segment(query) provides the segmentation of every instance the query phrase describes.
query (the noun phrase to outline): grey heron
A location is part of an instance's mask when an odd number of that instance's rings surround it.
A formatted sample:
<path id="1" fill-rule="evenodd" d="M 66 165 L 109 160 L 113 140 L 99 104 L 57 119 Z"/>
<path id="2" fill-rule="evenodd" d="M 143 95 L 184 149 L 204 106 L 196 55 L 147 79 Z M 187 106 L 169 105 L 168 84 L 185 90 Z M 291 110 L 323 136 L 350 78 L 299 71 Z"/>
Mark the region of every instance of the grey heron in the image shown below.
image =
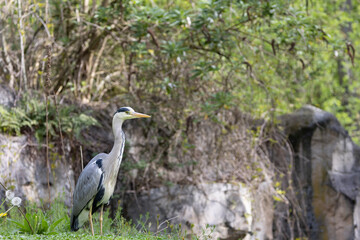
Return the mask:
<path id="1" fill-rule="evenodd" d="M 135 112 L 131 107 L 122 107 L 116 111 L 113 117 L 112 124 L 113 133 L 115 138 L 113 147 L 109 154 L 101 153 L 97 155 L 88 163 L 79 176 L 73 195 L 73 205 L 71 219 L 71 230 L 76 231 L 89 219 L 92 235 L 94 235 L 92 220 L 92 214 L 100 208 L 100 234 L 102 234 L 103 206 L 108 203 L 114 191 L 119 170 L 123 154 L 125 143 L 125 135 L 122 129 L 123 122 L 128 119 L 141 118 L 148 118 L 151 116 L 144 114 Z"/>

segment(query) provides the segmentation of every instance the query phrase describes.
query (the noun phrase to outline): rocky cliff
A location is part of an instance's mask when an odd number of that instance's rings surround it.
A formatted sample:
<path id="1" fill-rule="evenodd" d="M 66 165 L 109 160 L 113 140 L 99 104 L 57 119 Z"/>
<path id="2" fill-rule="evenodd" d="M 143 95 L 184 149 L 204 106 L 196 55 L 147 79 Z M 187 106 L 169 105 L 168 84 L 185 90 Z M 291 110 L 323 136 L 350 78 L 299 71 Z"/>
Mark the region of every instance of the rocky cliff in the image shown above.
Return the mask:
<path id="1" fill-rule="evenodd" d="M 209 235 L 214 239 L 290 239 L 300 237 L 307 237 L 311 239 L 359 239 L 360 235 L 358 227 L 360 219 L 359 170 L 360 148 L 352 142 L 351 138 L 333 115 L 311 106 L 306 106 L 291 114 L 282 116 L 279 123 L 275 126 L 262 121 L 253 121 L 236 113 L 222 113 L 219 117 L 221 124 L 208 120 L 200 122 L 190 122 L 186 132 L 172 134 L 170 144 L 162 144 L 156 134 L 165 134 L 161 127 L 150 134 L 146 126 L 129 123 L 125 129 L 128 139 L 123 169 L 119 177 L 123 184 L 118 184 L 116 194 L 122 193 L 124 215 L 135 222 L 149 213 L 148 225 L 152 231 L 163 231 L 167 224 L 181 224 L 183 230 L 190 234 L 202 234 Z M 13 137 L 0 135 L 0 171 L 1 181 L 8 185 L 14 186 L 17 193 L 33 201 L 49 198 L 44 149 L 33 144 L 32 138 L 28 136 Z M 51 161 L 50 192 L 52 199 L 63 194 L 67 205 L 71 205 L 71 194 L 79 171 L 77 162 L 68 144 L 66 158 L 54 154 Z M 102 138 L 97 136 L 99 142 L 112 142 L 108 134 Z M 164 161 L 163 167 L 158 167 L 157 161 Z M 85 156 L 90 155 L 89 148 L 85 148 Z M 111 205 L 117 205 L 116 198 Z M 182 138 L 180 134 L 186 134 L 186 138 Z"/>

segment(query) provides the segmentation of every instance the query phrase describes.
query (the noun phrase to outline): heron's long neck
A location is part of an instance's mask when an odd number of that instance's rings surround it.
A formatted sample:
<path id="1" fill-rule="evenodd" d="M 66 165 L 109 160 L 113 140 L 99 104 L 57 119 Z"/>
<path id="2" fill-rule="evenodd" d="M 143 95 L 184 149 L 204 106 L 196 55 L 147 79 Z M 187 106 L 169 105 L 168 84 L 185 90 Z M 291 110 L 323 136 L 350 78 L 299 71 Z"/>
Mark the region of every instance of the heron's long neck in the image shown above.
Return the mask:
<path id="1" fill-rule="evenodd" d="M 123 154 L 125 143 L 125 135 L 123 131 L 122 130 L 122 125 L 123 121 L 121 121 L 117 119 L 118 120 L 113 120 L 113 131 L 115 139 L 113 147 L 111 151 L 108 156 L 109 161 L 107 161 L 106 166 L 108 169 L 104 170 L 107 172 L 112 172 L 117 175 L 121 162 Z"/>

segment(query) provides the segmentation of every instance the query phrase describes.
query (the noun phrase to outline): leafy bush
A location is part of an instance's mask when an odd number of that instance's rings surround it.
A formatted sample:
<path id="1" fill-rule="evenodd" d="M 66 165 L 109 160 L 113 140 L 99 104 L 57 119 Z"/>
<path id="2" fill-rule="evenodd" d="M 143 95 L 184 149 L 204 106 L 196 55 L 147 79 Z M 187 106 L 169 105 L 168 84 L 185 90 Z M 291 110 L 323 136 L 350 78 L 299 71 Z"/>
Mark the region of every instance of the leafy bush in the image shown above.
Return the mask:
<path id="1" fill-rule="evenodd" d="M 312 104 L 323 109 L 332 111 L 357 139 L 359 135 L 359 80 L 360 69 L 354 67 L 355 53 L 359 51 L 359 22 L 356 17 L 360 7 L 341 0 L 328 1 L 320 0 L 315 2 L 299 0 L 249 1 L 214 0 L 204 1 L 151 1 L 147 0 L 94 2 L 91 7 L 79 5 L 76 1 L 64 1 L 57 0 L 49 2 L 49 7 L 52 11 L 48 28 L 57 47 L 53 47 L 51 90 L 80 100 L 100 102 L 119 98 L 127 104 L 144 104 L 158 113 L 159 119 L 166 117 L 168 128 L 179 127 L 171 124 L 186 112 L 188 116 L 197 114 L 203 107 L 214 112 L 219 110 L 214 108 L 223 104 L 207 100 L 221 91 L 231 96 L 231 105 L 255 117 L 268 118 L 291 111 L 305 104 Z M 0 74 L 3 80 L 13 84 L 14 88 L 44 89 L 44 70 L 34 71 L 29 69 L 37 69 L 33 63 L 44 61 L 43 46 L 45 34 L 36 34 L 45 31 L 39 18 L 44 18 L 45 4 L 26 2 L 21 5 L 24 16 L 24 29 L 19 29 L 17 10 L 18 6 L 13 2 L 6 7 L 10 10 L 0 18 L 8 26 L 4 30 L 4 43 L 13 43 L 8 54 L 15 60 L 21 49 L 16 33 L 23 33 L 28 42 L 25 52 L 25 61 L 28 67 L 28 83 L 22 83 L 19 76 L 21 71 L 20 60 L 5 65 Z M 16 131 L 26 126 L 18 126 L 18 122 L 8 120 L 7 124 L 14 126 Z M 4 52 L 1 62 L 9 63 Z M 161 116 L 165 111 L 167 116 Z"/>

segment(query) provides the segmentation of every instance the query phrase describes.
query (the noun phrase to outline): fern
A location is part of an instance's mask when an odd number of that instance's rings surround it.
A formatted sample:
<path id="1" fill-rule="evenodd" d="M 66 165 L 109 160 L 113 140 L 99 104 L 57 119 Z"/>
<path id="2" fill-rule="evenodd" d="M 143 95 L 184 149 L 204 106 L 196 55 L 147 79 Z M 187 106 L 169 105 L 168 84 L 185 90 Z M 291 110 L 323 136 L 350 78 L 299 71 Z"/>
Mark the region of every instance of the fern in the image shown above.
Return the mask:
<path id="1" fill-rule="evenodd" d="M 0 131 L 6 133 L 13 135 L 19 135 L 27 131 L 33 132 L 38 142 L 43 142 L 46 134 L 46 104 L 37 98 L 31 98 L 28 96 L 24 96 L 21 100 L 16 108 L 7 109 L 0 105 Z M 59 138 L 58 119 L 60 119 L 62 132 L 66 135 L 73 136 L 77 139 L 80 139 L 80 134 L 82 130 L 90 126 L 99 124 L 96 120 L 87 113 L 79 112 L 78 108 L 72 105 L 58 105 L 58 115 L 54 104 L 49 103 L 48 108 L 48 124 L 49 134 L 51 138 Z"/>

